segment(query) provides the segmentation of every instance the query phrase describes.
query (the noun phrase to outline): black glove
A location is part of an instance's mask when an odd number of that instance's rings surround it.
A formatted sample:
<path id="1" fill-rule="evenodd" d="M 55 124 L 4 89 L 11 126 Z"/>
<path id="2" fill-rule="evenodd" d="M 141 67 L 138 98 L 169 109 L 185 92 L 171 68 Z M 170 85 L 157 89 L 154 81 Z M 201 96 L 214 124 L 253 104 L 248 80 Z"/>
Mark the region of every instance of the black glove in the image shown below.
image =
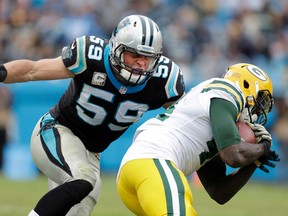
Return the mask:
<path id="1" fill-rule="evenodd" d="M 264 157 L 264 156 L 255 161 L 254 163 L 258 168 L 267 173 L 269 173 L 269 171 L 264 165 L 268 166 L 272 168 L 275 168 L 276 166 L 276 164 L 271 162 L 271 161 L 278 162 L 280 161 L 279 155 L 274 151 L 269 150 L 268 154 Z"/>

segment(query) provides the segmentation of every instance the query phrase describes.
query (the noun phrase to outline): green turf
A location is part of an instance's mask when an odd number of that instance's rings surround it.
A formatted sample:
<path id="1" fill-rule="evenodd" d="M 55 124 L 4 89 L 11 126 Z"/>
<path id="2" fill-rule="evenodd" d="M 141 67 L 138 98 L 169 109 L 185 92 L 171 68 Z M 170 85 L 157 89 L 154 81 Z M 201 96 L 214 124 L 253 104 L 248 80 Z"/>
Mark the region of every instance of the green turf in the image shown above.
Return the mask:
<path id="1" fill-rule="evenodd" d="M 250 182 L 240 191 L 227 203 L 223 205 L 220 205 L 208 197 L 210 196 L 205 192 L 203 188 L 193 188 L 194 205 L 197 211 L 200 216 L 288 216 L 288 185 L 279 184 L 273 183 L 274 184 L 268 183 Z"/>
<path id="2" fill-rule="evenodd" d="M 192 187 L 194 202 L 194 204 L 199 216 L 288 216 L 288 185 L 278 184 L 262 184 L 253 182 L 249 182 L 232 200 L 223 206 L 219 205 L 210 199 L 202 187 Z M 25 216 L 33 208 L 37 201 L 47 190 L 47 181 L 43 176 L 31 181 L 13 181 L 0 176 L 0 216 Z M 124 206 L 117 195 L 115 181 L 115 175 L 103 175 L 103 189 L 99 203 L 94 210 L 92 216 L 129 216 L 133 215 Z"/>

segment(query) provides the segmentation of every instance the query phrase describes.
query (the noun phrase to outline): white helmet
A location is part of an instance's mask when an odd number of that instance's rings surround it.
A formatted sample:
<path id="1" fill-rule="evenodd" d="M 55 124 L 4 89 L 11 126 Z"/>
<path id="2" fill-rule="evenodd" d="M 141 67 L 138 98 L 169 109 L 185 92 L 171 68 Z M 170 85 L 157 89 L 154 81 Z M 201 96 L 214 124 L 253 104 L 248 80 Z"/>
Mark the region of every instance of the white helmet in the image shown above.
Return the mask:
<path id="1" fill-rule="evenodd" d="M 158 64 L 159 59 L 162 53 L 162 36 L 158 26 L 156 23 L 147 17 L 140 15 L 131 15 L 124 18 L 117 26 L 114 30 L 112 34 L 111 38 L 109 42 L 111 47 L 110 54 L 110 61 L 112 66 L 115 73 L 117 73 L 126 85 L 137 85 L 142 84 L 148 80 L 153 74 Z M 151 58 L 151 62 L 146 70 L 144 70 L 137 68 L 133 68 L 124 63 L 124 59 L 123 54 L 124 51 L 127 51 L 141 55 L 146 56 Z"/>

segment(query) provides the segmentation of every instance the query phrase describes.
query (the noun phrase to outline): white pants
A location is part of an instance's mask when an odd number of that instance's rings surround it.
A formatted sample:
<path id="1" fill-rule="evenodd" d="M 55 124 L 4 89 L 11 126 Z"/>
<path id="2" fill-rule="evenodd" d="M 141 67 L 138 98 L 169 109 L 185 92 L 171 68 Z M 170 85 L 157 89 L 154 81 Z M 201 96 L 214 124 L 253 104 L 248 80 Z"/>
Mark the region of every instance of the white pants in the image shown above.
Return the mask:
<path id="1" fill-rule="evenodd" d="M 34 129 L 31 139 L 31 145 L 30 145 L 32 157 L 35 163 L 42 173 L 49 177 L 48 186 L 50 190 L 61 184 L 78 179 L 83 179 L 89 181 L 94 187 L 92 192 L 78 204 L 71 209 L 67 215 L 72 216 L 89 216 L 97 202 L 101 190 L 100 167 L 100 154 L 89 152 L 85 147 L 80 139 L 76 136 L 73 133 L 70 129 L 62 125 L 57 124 L 53 124 L 53 119 L 49 114 L 43 116 L 38 122 Z M 51 123 L 48 126 L 40 132 L 40 128 L 45 122 Z"/>

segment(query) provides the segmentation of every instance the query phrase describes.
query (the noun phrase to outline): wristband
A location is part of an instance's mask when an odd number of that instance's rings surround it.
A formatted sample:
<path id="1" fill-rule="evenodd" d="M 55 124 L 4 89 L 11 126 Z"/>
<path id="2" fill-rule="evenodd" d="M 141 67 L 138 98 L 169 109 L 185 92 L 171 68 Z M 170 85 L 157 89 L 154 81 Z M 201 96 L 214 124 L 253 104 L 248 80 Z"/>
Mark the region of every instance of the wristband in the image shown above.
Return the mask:
<path id="1" fill-rule="evenodd" d="M 262 142 L 261 140 L 261 144 L 263 144 L 264 148 L 264 152 L 263 156 L 266 158 L 267 158 L 271 147 L 271 143 L 267 140 L 263 140 Z"/>
<path id="2" fill-rule="evenodd" d="M 2 82 L 6 79 L 7 75 L 7 70 L 4 65 L 0 65 L 0 82 Z"/>

